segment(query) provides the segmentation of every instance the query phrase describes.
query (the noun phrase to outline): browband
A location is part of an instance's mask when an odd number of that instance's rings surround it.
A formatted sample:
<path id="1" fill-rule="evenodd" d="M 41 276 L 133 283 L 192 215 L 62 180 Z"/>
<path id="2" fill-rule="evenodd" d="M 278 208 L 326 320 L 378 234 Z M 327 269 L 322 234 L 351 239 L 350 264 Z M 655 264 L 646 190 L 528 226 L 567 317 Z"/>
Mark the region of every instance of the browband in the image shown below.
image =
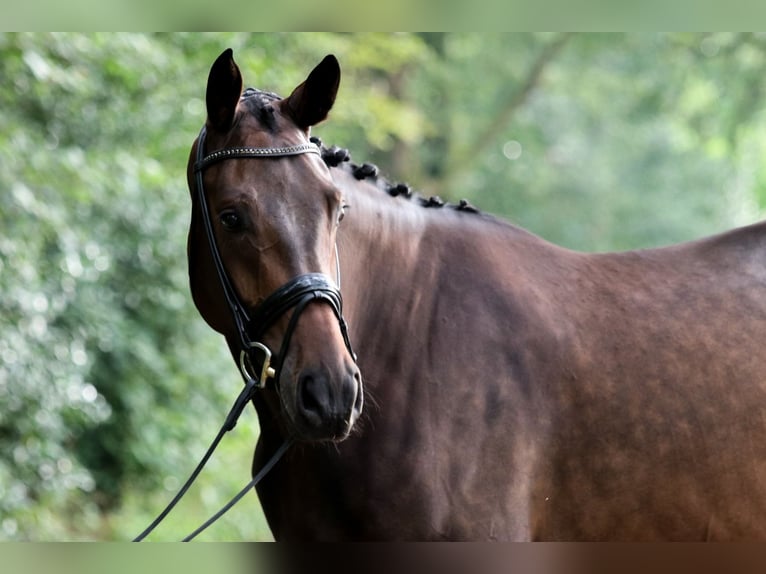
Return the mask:
<path id="1" fill-rule="evenodd" d="M 202 171 L 209 166 L 223 160 L 233 158 L 261 158 L 293 156 L 308 153 L 312 153 L 321 155 L 318 147 L 312 143 L 305 143 L 291 146 L 259 148 L 260 147 L 238 147 L 222 149 L 211 153 L 195 163 L 194 167 L 195 171 Z"/>

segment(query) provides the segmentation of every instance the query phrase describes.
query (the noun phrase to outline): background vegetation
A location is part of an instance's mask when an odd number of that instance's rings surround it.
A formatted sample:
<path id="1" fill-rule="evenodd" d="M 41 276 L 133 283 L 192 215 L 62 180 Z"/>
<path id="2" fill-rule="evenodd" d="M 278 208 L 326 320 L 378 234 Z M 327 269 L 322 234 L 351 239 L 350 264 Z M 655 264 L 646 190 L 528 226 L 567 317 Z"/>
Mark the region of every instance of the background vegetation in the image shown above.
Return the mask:
<path id="1" fill-rule="evenodd" d="M 455 200 L 464 197 L 559 244 L 586 251 L 647 247 L 690 239 L 757 220 L 766 206 L 766 121 L 763 104 L 766 73 L 766 37 L 752 34 L 651 34 L 629 35 L 510 34 L 314 34 L 0 34 L 0 446 L 0 540 L 130 539 L 142 529 L 184 480 L 216 431 L 241 382 L 220 338 L 202 322 L 192 304 L 187 287 L 185 245 L 189 213 L 185 168 L 189 147 L 204 119 L 204 89 L 210 64 L 225 47 L 233 47 L 247 83 L 286 95 L 328 51 L 337 54 L 345 73 L 332 120 L 314 131 L 326 141 L 350 148 L 355 159 L 376 162 L 393 179 L 407 181 L 424 192 Z M 247 481 L 257 427 L 252 413 L 230 435 L 187 501 L 151 539 L 174 540 L 188 533 Z M 270 538 L 253 495 L 204 537 L 209 540 Z"/>

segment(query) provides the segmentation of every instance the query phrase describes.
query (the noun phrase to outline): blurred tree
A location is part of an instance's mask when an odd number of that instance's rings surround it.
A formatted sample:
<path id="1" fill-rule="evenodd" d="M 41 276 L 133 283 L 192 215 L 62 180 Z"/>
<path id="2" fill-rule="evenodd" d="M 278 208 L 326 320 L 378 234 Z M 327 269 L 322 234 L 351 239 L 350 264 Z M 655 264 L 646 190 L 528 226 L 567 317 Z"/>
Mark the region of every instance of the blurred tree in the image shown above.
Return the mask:
<path id="1" fill-rule="evenodd" d="M 9 537 L 66 537 L 68 527 L 82 528 L 83 533 L 101 526 L 100 516 L 118 506 L 123 488 L 129 482 L 140 488 L 157 488 L 165 475 L 183 466 L 196 418 L 219 402 L 207 389 L 218 368 L 183 363 L 210 353 L 207 333 L 196 322 L 186 294 L 183 259 L 186 207 L 181 178 L 188 141 L 175 136 L 188 122 L 186 111 L 173 84 L 180 83 L 180 71 L 170 63 L 180 57 L 142 35 L 65 35 L 4 35 L 0 41 L 1 104 L 4 110 L 0 135 L 2 245 L 0 376 L 0 453 L 2 532 Z"/>
<path id="2" fill-rule="evenodd" d="M 503 214 L 555 242 L 574 248 L 596 250 L 654 246 L 696 237 L 754 220 L 763 203 L 763 131 L 764 37 L 751 34 L 433 34 L 425 37 L 438 56 L 428 67 L 410 78 L 411 96 L 423 110 L 435 101 L 425 142 L 400 155 L 411 158 L 410 172 L 419 186 L 454 199 L 465 196 L 487 210 Z"/>

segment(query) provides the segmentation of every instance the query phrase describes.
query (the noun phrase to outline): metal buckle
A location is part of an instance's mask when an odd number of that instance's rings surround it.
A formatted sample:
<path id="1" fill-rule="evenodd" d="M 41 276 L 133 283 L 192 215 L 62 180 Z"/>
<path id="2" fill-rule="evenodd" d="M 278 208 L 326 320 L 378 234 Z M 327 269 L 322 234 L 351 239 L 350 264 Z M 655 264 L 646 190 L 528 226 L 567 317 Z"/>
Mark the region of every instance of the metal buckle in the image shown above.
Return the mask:
<path id="1" fill-rule="evenodd" d="M 240 361 L 240 369 L 245 379 L 249 382 L 253 382 L 257 388 L 261 389 L 265 388 L 268 378 L 274 378 L 276 374 L 275 370 L 271 365 L 272 352 L 264 345 L 257 342 L 249 343 L 249 348 L 241 350 Z M 256 348 L 263 352 L 264 357 L 260 375 L 257 379 L 252 373 L 253 367 L 249 357 L 249 350 Z"/>

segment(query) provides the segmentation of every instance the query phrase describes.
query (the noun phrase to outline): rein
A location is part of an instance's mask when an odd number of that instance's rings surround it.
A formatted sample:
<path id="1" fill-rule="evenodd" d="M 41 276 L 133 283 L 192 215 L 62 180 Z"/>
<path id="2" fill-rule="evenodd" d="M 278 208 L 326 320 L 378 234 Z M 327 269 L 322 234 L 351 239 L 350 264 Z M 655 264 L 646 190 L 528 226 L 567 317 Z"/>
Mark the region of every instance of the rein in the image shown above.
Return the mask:
<path id="1" fill-rule="evenodd" d="M 308 273 L 297 276 L 276 290 L 251 311 L 242 303 L 230 279 L 217 246 L 212 220 L 203 185 L 203 171 L 209 166 L 221 161 L 232 159 L 277 158 L 310 153 L 321 155 L 318 146 L 309 143 L 291 146 L 262 148 L 250 147 L 227 148 L 203 155 L 207 129 L 203 125 L 198 138 L 196 158 L 194 167 L 197 198 L 217 275 L 238 333 L 239 345 L 239 368 L 245 384 L 230 410 L 219 432 L 186 482 L 167 506 L 147 528 L 132 541 L 139 542 L 155 529 L 186 493 L 226 433 L 234 428 L 245 407 L 252 399 L 257 391 L 265 388 L 268 381 L 273 380 L 277 391 L 282 367 L 298 318 L 309 303 L 317 301 L 329 304 L 337 318 L 344 342 L 352 358 L 357 361 L 349 339 L 347 325 L 342 314 L 342 299 L 340 291 L 340 272 L 336 246 L 336 282 L 321 273 Z M 228 511 L 268 473 L 292 444 L 292 438 L 288 437 L 251 481 L 220 510 L 182 541 L 190 541 Z M 278 354 L 276 368 L 272 366 L 273 352 L 259 340 L 278 319 L 291 309 L 293 310 Z"/>

